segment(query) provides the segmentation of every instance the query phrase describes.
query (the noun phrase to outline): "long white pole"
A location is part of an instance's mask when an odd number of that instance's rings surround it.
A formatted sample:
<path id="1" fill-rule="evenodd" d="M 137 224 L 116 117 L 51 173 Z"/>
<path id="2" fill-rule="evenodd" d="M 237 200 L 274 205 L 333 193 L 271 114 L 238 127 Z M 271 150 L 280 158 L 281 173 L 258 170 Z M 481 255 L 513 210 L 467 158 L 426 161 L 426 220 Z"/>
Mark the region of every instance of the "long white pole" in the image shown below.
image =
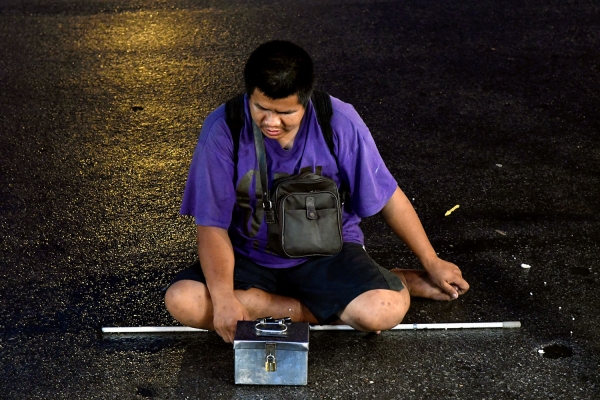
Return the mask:
<path id="1" fill-rule="evenodd" d="M 102 327 L 102 333 L 173 333 L 196 332 L 208 332 L 208 330 L 189 327 L 183 326 L 142 326 L 138 327 Z"/>
<path id="2" fill-rule="evenodd" d="M 503 322 L 485 322 L 463 323 L 441 323 L 419 324 L 400 324 L 390 329 L 392 330 L 415 330 L 438 329 L 459 329 L 504 328 L 520 328 L 522 324 L 518 321 L 505 321 Z M 208 332 L 207 330 L 181 326 L 145 326 L 140 327 L 102 327 L 102 333 L 173 333 L 196 332 Z M 309 330 L 318 331 L 342 331 L 355 330 L 347 325 L 311 325 Z"/>
<path id="3" fill-rule="evenodd" d="M 400 324 L 390 329 L 392 330 L 415 330 L 438 329 L 463 329 L 486 328 L 520 328 L 521 325 L 519 321 L 505 321 L 503 322 L 492 322 L 470 323 L 441 323 L 419 324 Z M 315 325 L 310 327 L 311 330 L 319 331 L 324 330 L 353 330 L 353 328 L 347 325 Z"/>

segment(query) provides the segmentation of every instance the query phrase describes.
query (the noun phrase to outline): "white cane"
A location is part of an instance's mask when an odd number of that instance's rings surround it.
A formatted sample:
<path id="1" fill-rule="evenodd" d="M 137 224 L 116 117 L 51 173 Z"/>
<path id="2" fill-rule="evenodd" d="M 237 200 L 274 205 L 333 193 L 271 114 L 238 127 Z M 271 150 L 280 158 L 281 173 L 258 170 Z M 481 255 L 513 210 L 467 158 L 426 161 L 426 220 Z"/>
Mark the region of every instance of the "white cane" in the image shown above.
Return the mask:
<path id="1" fill-rule="evenodd" d="M 415 330 L 464 329 L 517 328 L 521 327 L 520 321 L 504 321 L 502 322 L 478 322 L 456 323 L 399 324 L 389 330 Z M 182 326 L 143 326 L 139 327 L 102 327 L 102 333 L 112 334 L 131 333 L 175 333 L 198 332 L 208 332 L 208 330 Z M 310 331 L 350 331 L 354 330 L 350 325 L 310 325 Z"/>

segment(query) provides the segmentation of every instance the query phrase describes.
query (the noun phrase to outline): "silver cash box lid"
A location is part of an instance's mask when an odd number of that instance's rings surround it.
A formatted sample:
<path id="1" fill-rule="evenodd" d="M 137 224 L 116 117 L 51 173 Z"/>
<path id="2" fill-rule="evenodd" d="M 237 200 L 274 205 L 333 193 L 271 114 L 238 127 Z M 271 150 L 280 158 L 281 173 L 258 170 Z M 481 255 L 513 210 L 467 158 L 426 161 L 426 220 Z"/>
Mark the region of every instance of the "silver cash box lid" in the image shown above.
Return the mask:
<path id="1" fill-rule="evenodd" d="M 250 349 L 265 348 L 265 342 L 277 343 L 277 349 L 283 350 L 302 351 L 308 351 L 309 347 L 309 324 L 305 322 L 292 322 L 288 319 L 274 320 L 268 317 L 254 321 L 238 321 L 234 343 L 234 349 Z"/>

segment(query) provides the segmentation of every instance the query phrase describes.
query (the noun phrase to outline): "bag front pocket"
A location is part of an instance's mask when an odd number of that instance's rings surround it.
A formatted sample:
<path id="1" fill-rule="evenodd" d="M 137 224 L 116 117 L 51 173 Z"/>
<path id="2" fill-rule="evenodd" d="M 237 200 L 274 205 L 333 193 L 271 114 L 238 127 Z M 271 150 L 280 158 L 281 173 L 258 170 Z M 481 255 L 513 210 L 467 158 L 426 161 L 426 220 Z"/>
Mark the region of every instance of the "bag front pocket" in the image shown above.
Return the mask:
<path id="1" fill-rule="evenodd" d="M 290 257 L 303 257 L 317 255 L 332 255 L 338 253 L 342 248 L 341 217 L 339 209 L 335 208 L 338 204 L 336 197 L 330 192 L 312 192 L 310 193 L 294 194 L 286 196 L 280 209 L 281 246 L 286 255 Z"/>

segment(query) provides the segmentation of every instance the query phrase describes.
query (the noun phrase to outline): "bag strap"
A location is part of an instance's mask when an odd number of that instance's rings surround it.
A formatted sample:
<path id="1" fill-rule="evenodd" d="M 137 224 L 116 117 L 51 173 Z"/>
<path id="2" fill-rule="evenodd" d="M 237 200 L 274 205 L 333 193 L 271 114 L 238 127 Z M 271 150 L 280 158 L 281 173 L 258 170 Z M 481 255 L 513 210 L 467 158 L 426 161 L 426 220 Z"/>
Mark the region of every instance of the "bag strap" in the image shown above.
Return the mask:
<path id="1" fill-rule="evenodd" d="M 326 91 L 315 89 L 311 97 L 316 113 L 318 122 L 321 127 L 322 132 L 331 154 L 334 158 L 338 171 L 340 170 L 339 161 L 337 155 L 334 150 L 333 131 L 331 124 L 331 119 L 333 114 L 333 110 L 330 96 Z M 346 199 L 346 195 L 347 191 L 343 182 L 340 182 L 340 199 L 341 203 L 344 203 Z"/>
<path id="2" fill-rule="evenodd" d="M 230 130 L 233 143 L 233 156 L 234 166 L 237 166 L 240 136 L 241 131 L 244 125 L 245 114 L 244 105 L 244 94 L 240 94 L 227 101 L 225 106 L 226 116 L 226 122 Z"/>
<path id="3" fill-rule="evenodd" d="M 275 217 L 272 203 L 270 197 L 268 184 L 267 169 L 266 156 L 263 135 L 257 125 L 252 121 L 255 149 L 258 162 L 262 191 L 262 202 L 267 224 L 271 224 L 275 223 Z"/>
<path id="4" fill-rule="evenodd" d="M 338 164 L 338 160 L 334 150 L 333 133 L 331 125 L 331 120 L 333 112 L 330 95 L 326 92 L 322 90 L 314 89 L 311 97 L 316 113 L 318 122 L 321 128 L 325 140 L 331 153 Z"/>

